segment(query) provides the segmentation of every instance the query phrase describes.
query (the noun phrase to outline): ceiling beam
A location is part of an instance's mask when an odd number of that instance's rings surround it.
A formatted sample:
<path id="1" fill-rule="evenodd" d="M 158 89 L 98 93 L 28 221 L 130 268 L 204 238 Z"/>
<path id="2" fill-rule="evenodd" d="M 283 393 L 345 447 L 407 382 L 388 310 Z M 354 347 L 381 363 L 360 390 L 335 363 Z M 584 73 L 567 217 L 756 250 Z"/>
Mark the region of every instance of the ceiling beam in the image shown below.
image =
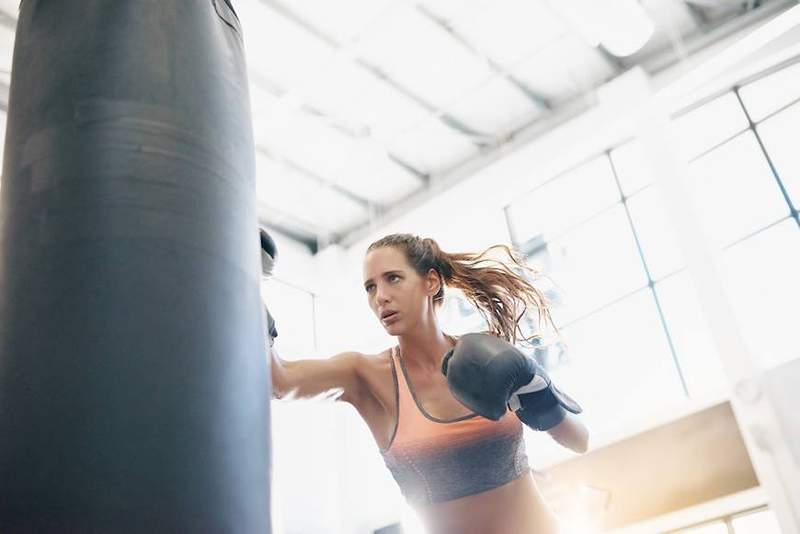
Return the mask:
<path id="1" fill-rule="evenodd" d="M 698 27 L 699 31 L 703 33 L 707 31 L 710 20 L 702 8 L 690 2 L 683 2 L 683 5 L 694 22 Z"/>
<path id="2" fill-rule="evenodd" d="M 391 87 L 416 103 L 443 122 L 446 126 L 470 137 L 475 136 L 482 137 L 482 135 L 455 117 L 449 116 L 441 110 L 387 74 L 379 67 L 361 58 L 355 57 L 354 63 L 368 72 L 376 78 Z M 344 47 L 333 38 L 300 16 L 279 0 L 260 0 L 261 3 L 296 24 L 310 34 L 335 50 L 339 50 Z"/>
<path id="3" fill-rule="evenodd" d="M 505 136 L 492 147 L 472 156 L 445 172 L 431 177 L 431 184 L 426 188 L 413 192 L 403 200 L 389 207 L 381 217 L 364 224 L 341 236 L 339 240 L 332 241 L 346 247 L 352 246 L 360 240 L 368 236 L 371 231 L 396 219 L 419 207 L 432 198 L 444 192 L 488 166 L 531 142 L 590 109 L 592 104 L 583 95 L 579 95 L 561 105 L 543 118 L 536 118 Z"/>
<path id="4" fill-rule="evenodd" d="M 686 55 L 692 55 L 740 31 L 753 26 L 776 16 L 797 4 L 797 0 L 775 0 L 762 5 L 761 7 L 745 13 L 733 19 L 729 18 L 718 22 L 709 22 L 706 30 L 694 34 L 683 40 Z M 661 51 L 654 53 L 642 59 L 638 64 L 650 74 L 656 74 L 686 59 L 675 52 L 672 47 L 667 47 Z"/>
<path id="5" fill-rule="evenodd" d="M 12 31 L 16 31 L 17 22 L 17 18 L 3 9 L 0 9 L 0 25 L 12 30 Z"/>
<path id="6" fill-rule="evenodd" d="M 553 106 L 549 99 L 512 75 L 490 57 L 483 53 L 464 36 L 459 33 L 447 20 L 439 16 L 423 5 L 419 4 L 416 7 L 417 11 L 435 24 L 473 55 L 481 61 L 486 63 L 493 72 L 499 76 L 505 79 L 528 98 L 538 107 L 545 109 L 550 110 Z"/>
<path id="7" fill-rule="evenodd" d="M 417 104 L 438 119 L 448 127 L 457 131 L 458 133 L 473 136 L 483 137 L 483 135 L 470 127 L 455 117 L 444 112 L 431 103 L 427 101 L 421 96 L 415 93 L 397 80 L 391 77 L 379 67 L 370 63 L 362 58 L 355 58 L 355 63 L 392 88 Z"/>
<path id="8" fill-rule="evenodd" d="M 262 146 L 258 145 L 256 151 L 266 157 L 282 165 L 322 186 L 330 189 L 336 193 L 359 205 L 370 213 L 380 214 L 384 208 L 355 193 L 352 191 L 332 182 L 297 163 L 280 155 L 275 154 L 267 148 Z"/>
<path id="9" fill-rule="evenodd" d="M 5 111 L 3 112 L 8 112 L 8 108 L 10 88 L 8 84 L 4 81 L 0 80 L 0 110 Z"/>
<path id="10" fill-rule="evenodd" d="M 622 59 L 614 55 L 604 46 L 601 44 L 595 47 L 595 48 L 600 55 L 612 68 L 615 72 L 615 76 L 621 74 L 626 71 L 628 67 Z"/>
<path id="11" fill-rule="evenodd" d="M 517 129 L 495 146 L 467 159 L 441 175 L 432 176 L 430 186 L 411 195 L 405 200 L 388 208 L 381 218 L 359 228 L 343 236 L 339 243 L 346 247 L 353 245 L 368 235 L 372 229 L 384 225 L 418 207 L 434 196 L 440 194 L 499 159 L 540 137 L 547 134 L 551 130 L 588 110 L 592 105 L 583 94 L 578 96 L 560 105 L 552 112 L 544 118 L 537 118 Z M 693 54 L 744 29 L 777 15 L 795 5 L 795 0 L 776 0 L 737 18 L 711 28 L 707 34 L 697 34 L 687 42 L 687 52 Z M 660 72 L 680 59 L 670 46 L 663 51 L 644 58 L 639 64 L 652 74 Z"/>
<path id="12" fill-rule="evenodd" d="M 316 254 L 319 250 L 319 233 L 306 228 L 310 224 L 292 215 L 275 208 L 259 202 L 257 211 L 258 213 L 258 224 L 268 230 L 272 230 L 285 236 L 290 239 L 307 247 L 312 254 Z"/>
<path id="13" fill-rule="evenodd" d="M 421 181 L 426 185 L 430 184 L 431 175 L 428 173 L 424 173 L 411 165 L 403 161 L 395 156 L 389 152 L 388 154 L 388 158 L 401 167 Z"/>

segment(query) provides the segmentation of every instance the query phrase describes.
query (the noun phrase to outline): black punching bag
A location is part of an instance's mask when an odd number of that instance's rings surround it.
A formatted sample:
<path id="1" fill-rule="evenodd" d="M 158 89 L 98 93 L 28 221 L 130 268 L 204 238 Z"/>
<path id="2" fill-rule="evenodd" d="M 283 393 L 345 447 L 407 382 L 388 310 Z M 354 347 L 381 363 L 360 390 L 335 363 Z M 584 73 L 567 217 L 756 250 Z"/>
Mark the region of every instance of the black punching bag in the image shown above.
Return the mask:
<path id="1" fill-rule="evenodd" d="M 270 533 L 269 378 L 262 331 L 254 179 L 254 154 L 241 30 L 235 13 L 226 0 L 22 0 L 16 37 L 2 184 L 0 270 L 0 532 L 73 533 L 83 532 Z"/>

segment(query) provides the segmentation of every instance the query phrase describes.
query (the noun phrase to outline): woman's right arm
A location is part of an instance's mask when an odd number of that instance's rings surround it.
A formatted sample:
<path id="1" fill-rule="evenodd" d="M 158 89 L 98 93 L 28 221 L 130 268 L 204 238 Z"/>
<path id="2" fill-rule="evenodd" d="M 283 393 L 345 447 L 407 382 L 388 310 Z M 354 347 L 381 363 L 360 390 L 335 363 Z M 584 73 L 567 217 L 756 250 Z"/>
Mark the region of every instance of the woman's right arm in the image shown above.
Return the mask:
<path id="1" fill-rule="evenodd" d="M 281 359 L 273 347 L 271 350 L 272 396 L 278 399 L 304 399 L 321 398 L 338 400 L 354 404 L 364 391 L 364 382 L 360 373 L 365 357 L 362 353 L 346 352 L 325 360 L 310 359 L 294 361 L 288 361 Z"/>

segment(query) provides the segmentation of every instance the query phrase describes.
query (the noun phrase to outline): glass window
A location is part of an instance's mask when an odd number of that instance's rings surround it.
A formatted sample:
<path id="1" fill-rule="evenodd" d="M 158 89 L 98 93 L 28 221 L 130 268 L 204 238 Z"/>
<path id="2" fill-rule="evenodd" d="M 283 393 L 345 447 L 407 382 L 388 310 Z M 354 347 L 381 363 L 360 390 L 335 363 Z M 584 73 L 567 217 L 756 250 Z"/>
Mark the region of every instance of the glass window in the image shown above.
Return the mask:
<path id="1" fill-rule="evenodd" d="M 516 235 L 524 237 L 541 234 L 546 240 L 550 240 L 620 200 L 619 190 L 615 182 L 608 158 L 602 156 L 560 176 L 532 191 L 509 207 L 509 215 Z"/>
<path id="2" fill-rule="evenodd" d="M 487 330 L 488 326 L 487 322 L 476 307 L 470 303 L 460 290 L 453 288 L 447 288 L 443 304 L 437 316 L 442 329 L 451 334 L 456 335 L 462 335 L 466 333 Z"/>
<path id="3" fill-rule="evenodd" d="M 721 361 L 693 286 L 688 274 L 684 271 L 668 278 L 656 284 L 655 288 L 690 396 L 694 398 L 716 398 L 727 389 L 728 383 Z"/>
<path id="4" fill-rule="evenodd" d="M 658 188 L 654 186 L 646 189 L 632 197 L 628 201 L 628 206 L 651 276 L 657 280 L 683 267 L 685 263 L 672 223 L 669 218 Z"/>
<path id="5" fill-rule="evenodd" d="M 674 127 L 680 146 L 682 154 L 689 160 L 747 128 L 749 124 L 742 108 L 735 95 L 731 92 L 678 117 L 674 121 Z"/>
<path id="6" fill-rule="evenodd" d="M 800 356 L 796 340 L 798 304 L 800 300 L 800 232 L 794 219 L 789 219 L 726 250 L 723 256 L 723 266 L 726 284 L 744 335 L 748 342 L 749 347 L 766 367 L 771 367 Z"/>
<path id="7" fill-rule="evenodd" d="M 623 193 L 629 196 L 655 181 L 650 168 L 645 159 L 643 148 L 638 140 L 634 140 L 624 144 L 617 148 L 611 151 L 611 156 Z"/>
<path id="8" fill-rule="evenodd" d="M 768 509 L 746 514 L 733 518 L 732 523 L 735 534 L 780 534 L 781 532 L 777 519 L 773 511 Z"/>
<path id="9" fill-rule="evenodd" d="M 748 131 L 689 165 L 690 189 L 697 202 L 697 208 L 711 239 L 721 246 L 728 244 L 781 219 L 789 214 L 789 209 L 772 174 L 752 131 Z"/>
<path id="10" fill-rule="evenodd" d="M 797 140 L 800 136 L 800 104 L 797 104 L 778 114 L 758 126 L 758 130 L 766 149 L 795 207 L 800 207 L 800 153 L 797 146 Z"/>
<path id="11" fill-rule="evenodd" d="M 303 359 L 314 357 L 316 348 L 315 338 L 314 307 L 314 300 L 311 293 L 273 278 L 262 286 L 262 295 L 269 308 L 270 312 L 276 319 L 276 327 L 278 331 L 278 336 L 275 341 L 275 346 L 282 358 L 289 360 Z"/>
<path id="12" fill-rule="evenodd" d="M 800 63 L 795 64 L 740 88 L 741 97 L 753 121 L 757 122 L 769 114 L 800 97 Z"/>
<path id="13" fill-rule="evenodd" d="M 545 252 L 530 257 L 531 266 L 547 274 L 558 287 L 563 303 L 553 313 L 559 325 L 570 321 L 647 284 L 647 279 L 623 205 L 619 203 L 616 207 L 592 219 L 548 245 Z"/>
<path id="14" fill-rule="evenodd" d="M 650 290 L 643 289 L 603 310 L 564 328 L 562 332 L 566 343 L 568 363 L 552 371 L 553 379 L 583 406 L 587 426 L 606 435 L 612 435 L 619 431 L 629 431 L 632 425 L 642 424 L 653 412 L 663 410 L 663 406 L 678 402 L 685 397 Z"/>
<path id="15" fill-rule="evenodd" d="M 678 534 L 729 534 L 727 526 L 724 522 L 719 521 L 679 531 Z"/>

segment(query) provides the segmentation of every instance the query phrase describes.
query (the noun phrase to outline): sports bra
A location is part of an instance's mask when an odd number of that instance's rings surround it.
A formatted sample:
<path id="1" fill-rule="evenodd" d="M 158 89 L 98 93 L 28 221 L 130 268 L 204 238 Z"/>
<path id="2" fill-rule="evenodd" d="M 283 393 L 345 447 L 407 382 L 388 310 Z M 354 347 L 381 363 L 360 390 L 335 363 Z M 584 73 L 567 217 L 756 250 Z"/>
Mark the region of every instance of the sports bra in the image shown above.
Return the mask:
<path id="1" fill-rule="evenodd" d="M 449 420 L 438 419 L 427 413 L 416 397 L 398 347 L 394 347 L 390 354 L 396 396 L 397 414 L 393 435 L 387 448 L 381 450 L 384 461 L 408 502 L 412 504 L 429 504 L 447 501 L 493 489 L 512 481 L 530 471 L 524 443 L 522 423 L 510 409 L 498 422 L 473 414 Z"/>

